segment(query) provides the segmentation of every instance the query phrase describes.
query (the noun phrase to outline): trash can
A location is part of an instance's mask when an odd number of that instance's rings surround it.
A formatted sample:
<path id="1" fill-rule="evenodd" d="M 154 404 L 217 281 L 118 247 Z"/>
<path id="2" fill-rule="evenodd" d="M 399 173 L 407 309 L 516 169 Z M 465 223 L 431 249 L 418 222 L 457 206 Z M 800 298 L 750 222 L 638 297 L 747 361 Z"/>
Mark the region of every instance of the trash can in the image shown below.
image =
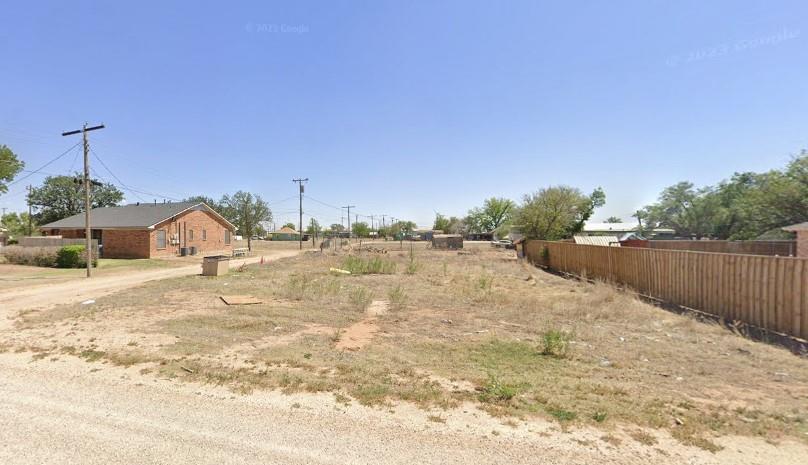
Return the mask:
<path id="1" fill-rule="evenodd" d="M 186 247 L 181 247 L 180 250 L 180 256 L 187 256 L 188 254 L 188 248 Z"/>
<path id="2" fill-rule="evenodd" d="M 193 255 L 192 256 L 197 254 L 197 250 L 196 246 L 190 246 L 189 249 L 189 255 Z"/>
<path id="3" fill-rule="evenodd" d="M 207 256 L 203 258 L 202 272 L 203 276 L 219 276 L 227 274 L 229 270 L 229 263 L 230 257 L 223 255 L 217 255 L 215 256 Z"/>

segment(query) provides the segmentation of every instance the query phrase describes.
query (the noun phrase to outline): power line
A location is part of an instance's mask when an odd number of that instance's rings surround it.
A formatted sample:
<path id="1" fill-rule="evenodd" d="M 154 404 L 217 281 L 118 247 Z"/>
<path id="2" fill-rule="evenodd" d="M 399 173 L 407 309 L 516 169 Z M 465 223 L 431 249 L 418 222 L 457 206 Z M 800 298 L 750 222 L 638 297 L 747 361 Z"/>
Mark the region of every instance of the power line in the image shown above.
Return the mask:
<path id="1" fill-rule="evenodd" d="M 136 188 L 126 184 L 121 181 L 111 170 L 104 162 L 96 152 L 91 148 L 90 150 L 94 156 L 101 164 L 112 177 L 119 183 L 121 187 L 131 192 L 143 202 L 148 202 L 138 195 L 139 194 L 149 195 L 162 198 L 174 201 L 179 201 L 181 200 L 164 194 L 151 192 Z"/>
<path id="2" fill-rule="evenodd" d="M 305 199 L 306 198 L 322 205 L 341 211 L 342 209 L 341 207 L 329 204 L 311 197 L 312 196 L 305 195 Z"/>
<path id="3" fill-rule="evenodd" d="M 123 188 L 129 190 L 140 200 L 145 203 L 147 201 L 141 197 L 134 191 L 130 190 L 128 186 L 121 181 L 109 168 L 92 148 L 90 150 L 94 156 L 101 164 L 106 170 Z"/>
<path id="4" fill-rule="evenodd" d="M 64 152 L 59 155 L 46 163 L 39 168 L 9 184 L 6 186 L 9 187 L 15 185 L 33 175 L 34 174 L 38 173 L 43 169 L 50 165 L 62 157 L 81 144 L 81 141 L 72 146 Z"/>

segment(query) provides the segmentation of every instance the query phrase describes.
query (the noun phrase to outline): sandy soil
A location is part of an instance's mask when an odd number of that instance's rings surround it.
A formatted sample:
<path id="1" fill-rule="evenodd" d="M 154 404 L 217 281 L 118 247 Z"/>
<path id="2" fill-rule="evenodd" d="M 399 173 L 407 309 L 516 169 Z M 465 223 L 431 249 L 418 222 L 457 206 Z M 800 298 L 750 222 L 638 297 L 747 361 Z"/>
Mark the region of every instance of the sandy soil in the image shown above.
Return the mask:
<path id="1" fill-rule="evenodd" d="M 17 311 L 39 308 L 45 308 L 61 304 L 74 303 L 103 296 L 150 281 L 196 274 L 201 273 L 201 263 L 192 265 L 165 269 L 137 271 L 109 276 L 95 277 L 89 279 L 81 278 L 59 283 L 25 287 L 3 291 L 0 295 L 0 329 L 8 329 L 11 325 L 11 319 Z M 234 268 L 246 263 L 258 263 L 261 259 L 272 260 L 297 255 L 298 250 L 276 250 L 263 252 L 261 256 L 256 256 L 240 259 L 230 260 L 230 267 Z"/>
<path id="2" fill-rule="evenodd" d="M 340 338 L 334 347 L 338 350 L 346 350 L 355 351 L 360 350 L 372 341 L 379 329 L 377 317 L 387 313 L 389 305 L 388 301 L 375 300 L 369 305 L 366 311 L 366 318 L 353 324 L 347 328 L 340 334 Z"/>
<path id="3" fill-rule="evenodd" d="M 726 437 L 720 440 L 725 449 L 716 454 L 682 445 L 669 437 L 659 436 L 659 445 L 645 446 L 624 437 L 619 444 L 603 440 L 603 431 L 583 429 L 562 433 L 555 424 L 538 421 L 507 426 L 470 406 L 451 411 L 426 412 L 406 405 L 393 406 L 394 415 L 386 410 L 339 403 L 330 395 L 262 393 L 239 397 L 223 389 L 145 377 L 136 370 L 89 363 L 70 357 L 32 362 L 29 354 L 0 354 L 0 463 L 9 465 L 39 463 L 122 464 L 141 463 L 246 464 L 467 464 L 471 463 L 592 464 L 723 464 L 804 463 L 805 447 L 787 442 L 775 446 L 758 439 Z"/>

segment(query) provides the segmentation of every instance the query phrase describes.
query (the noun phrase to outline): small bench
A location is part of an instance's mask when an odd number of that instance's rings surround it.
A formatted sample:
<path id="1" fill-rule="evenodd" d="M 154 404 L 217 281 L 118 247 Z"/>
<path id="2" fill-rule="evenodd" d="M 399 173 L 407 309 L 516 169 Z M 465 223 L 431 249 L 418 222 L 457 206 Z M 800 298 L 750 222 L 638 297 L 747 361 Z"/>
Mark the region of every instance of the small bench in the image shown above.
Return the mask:
<path id="1" fill-rule="evenodd" d="M 246 256 L 248 252 L 248 248 L 234 248 L 232 253 L 233 257 L 242 256 Z"/>

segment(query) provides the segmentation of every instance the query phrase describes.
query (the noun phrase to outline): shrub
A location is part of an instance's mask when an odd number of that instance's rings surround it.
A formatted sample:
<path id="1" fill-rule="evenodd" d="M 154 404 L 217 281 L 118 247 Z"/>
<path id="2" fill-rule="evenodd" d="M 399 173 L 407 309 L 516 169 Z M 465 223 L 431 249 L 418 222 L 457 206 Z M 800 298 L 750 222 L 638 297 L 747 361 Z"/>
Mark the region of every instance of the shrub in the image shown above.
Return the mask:
<path id="1" fill-rule="evenodd" d="M 354 256 L 347 256 L 343 263 L 342 268 L 354 274 L 393 274 L 396 270 L 396 264 L 389 260 L 383 259 L 379 257 L 375 257 L 368 259 L 364 259 Z"/>
<path id="2" fill-rule="evenodd" d="M 395 308 L 400 309 L 404 307 L 408 298 L 406 293 L 399 284 L 397 286 L 391 289 L 388 294 L 391 303 Z"/>
<path id="3" fill-rule="evenodd" d="M 311 278 L 307 275 L 290 275 L 284 289 L 284 296 L 293 300 L 303 300 L 306 295 L 311 283 Z"/>
<path id="4" fill-rule="evenodd" d="M 543 334 L 543 347 L 542 354 L 560 358 L 566 357 L 568 350 L 571 334 L 565 331 L 553 330 L 549 330 Z"/>
<path id="5" fill-rule="evenodd" d="M 60 268 L 82 268 L 87 266 L 87 256 L 85 246 L 81 245 L 68 245 L 59 248 L 57 252 L 56 265 Z M 93 259 L 93 266 L 97 266 L 97 260 Z"/>
<path id="6" fill-rule="evenodd" d="M 362 311 L 366 310 L 369 305 L 371 301 L 372 295 L 371 291 L 367 288 L 361 286 L 351 289 L 349 297 L 351 302 L 360 310 Z"/>
<path id="7" fill-rule="evenodd" d="M 14 264 L 45 267 L 54 267 L 56 263 L 59 247 L 26 247 L 15 245 L 3 247 L 2 252 L 8 262 Z"/>
<path id="8" fill-rule="evenodd" d="M 577 414 L 574 412 L 566 410 L 562 408 L 552 407 L 548 407 L 547 411 L 550 415 L 554 417 L 560 422 L 571 421 L 577 418 Z"/>
<path id="9" fill-rule="evenodd" d="M 486 403 L 494 403 L 507 402 L 517 395 L 518 391 L 518 386 L 503 383 L 497 376 L 489 373 L 488 381 L 480 388 L 479 401 Z"/>
<path id="10" fill-rule="evenodd" d="M 409 260 L 407 265 L 406 272 L 408 274 L 415 274 L 420 268 L 420 264 L 416 261 L 414 252 L 411 250 L 409 254 Z"/>

